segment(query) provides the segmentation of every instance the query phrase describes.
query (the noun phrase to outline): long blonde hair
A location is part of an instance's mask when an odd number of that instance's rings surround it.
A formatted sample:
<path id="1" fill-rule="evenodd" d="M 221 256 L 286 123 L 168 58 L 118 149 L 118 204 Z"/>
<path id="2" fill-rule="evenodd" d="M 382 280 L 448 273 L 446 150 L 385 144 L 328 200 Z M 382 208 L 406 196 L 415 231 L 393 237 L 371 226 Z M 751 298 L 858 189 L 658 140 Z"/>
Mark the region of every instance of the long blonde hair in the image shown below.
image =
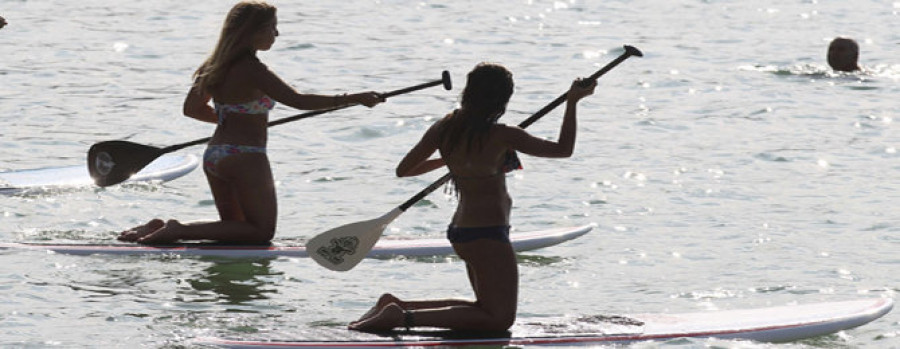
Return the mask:
<path id="1" fill-rule="evenodd" d="M 212 53 L 193 74 L 195 85 L 202 91 L 210 91 L 221 84 L 230 66 L 238 59 L 247 54 L 252 53 L 252 49 L 241 45 L 249 42 L 249 37 L 256 33 L 265 24 L 275 18 L 276 12 L 276 7 L 261 1 L 242 1 L 232 7 L 225 19 L 219 39 Z"/>

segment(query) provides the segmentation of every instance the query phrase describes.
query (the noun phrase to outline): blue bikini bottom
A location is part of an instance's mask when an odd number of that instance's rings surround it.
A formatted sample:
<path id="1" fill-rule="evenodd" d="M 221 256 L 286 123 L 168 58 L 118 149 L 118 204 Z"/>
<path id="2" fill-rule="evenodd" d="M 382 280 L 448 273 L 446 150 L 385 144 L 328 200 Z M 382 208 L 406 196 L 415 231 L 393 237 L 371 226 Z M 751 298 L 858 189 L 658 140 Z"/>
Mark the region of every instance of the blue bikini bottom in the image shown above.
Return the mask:
<path id="1" fill-rule="evenodd" d="M 495 240 L 508 243 L 510 242 L 509 236 L 510 226 L 468 227 L 458 227 L 450 225 L 447 230 L 447 238 L 452 243 L 463 243 L 472 241 L 483 238 Z"/>

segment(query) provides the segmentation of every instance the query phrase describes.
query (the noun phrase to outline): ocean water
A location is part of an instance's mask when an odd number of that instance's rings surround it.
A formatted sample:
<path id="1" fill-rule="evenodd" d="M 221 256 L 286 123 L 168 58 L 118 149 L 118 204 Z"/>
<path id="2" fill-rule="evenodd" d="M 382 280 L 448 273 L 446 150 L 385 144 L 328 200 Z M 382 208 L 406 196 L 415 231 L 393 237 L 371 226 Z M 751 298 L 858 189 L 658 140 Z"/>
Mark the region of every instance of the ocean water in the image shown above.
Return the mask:
<path id="1" fill-rule="evenodd" d="M 434 88 L 399 96 L 375 108 L 354 108 L 271 128 L 269 149 L 279 193 L 278 242 L 300 242 L 333 227 L 380 216 L 406 200 L 444 173 L 402 180 L 393 176 L 394 166 L 434 120 L 455 107 L 467 73 L 478 61 L 500 62 L 513 71 L 517 86 L 504 122 L 518 123 L 565 91 L 573 77 L 589 75 L 619 55 L 625 43 L 639 47 L 646 56 L 627 60 L 601 79 L 595 94 L 580 103 L 578 144 L 572 159 L 523 158 L 525 168 L 508 179 L 514 201 L 513 226 L 520 231 L 595 223 L 593 232 L 572 242 L 520 255 L 520 319 L 648 312 L 687 312 L 897 296 L 900 286 L 900 180 L 898 119 L 900 2 L 868 0 L 718 1 L 714 0 L 386 1 L 278 1 L 280 38 L 260 59 L 300 91 L 314 93 L 387 91 L 438 79 L 443 69 L 452 72 L 454 91 Z M 298 338 L 340 328 L 366 311 L 380 293 L 391 292 L 405 298 L 472 297 L 461 262 L 454 258 L 367 260 L 349 273 L 329 272 L 308 259 L 242 260 L 164 257 L 83 257 L 0 250 L 0 348 L 187 347 L 193 337 Z M 212 126 L 179 116 L 192 72 L 212 47 L 231 1 L 122 1 L 0 0 L 0 13 L 10 24 L 0 32 L 0 171 L 83 164 L 89 145 L 114 138 L 163 147 L 211 135 Z M 172 182 L 70 190 L 0 197 L 0 241 L 111 241 L 118 231 L 155 217 L 202 221 L 216 216 L 201 170 Z M 635 344 L 634 348 L 900 348 L 900 313 L 894 312 L 866 326 L 832 335 L 789 344 L 691 340 Z M 439 238 L 454 209 L 453 198 L 437 191 L 402 215 L 387 229 L 387 238 Z M 839 34 L 859 40 L 864 74 L 834 74 L 824 62 L 828 42 Z M 536 135 L 555 138 L 563 110 L 557 110 L 529 128 Z M 299 113 L 279 105 L 271 115 L 272 119 Z M 182 151 L 200 155 L 200 146 Z"/>

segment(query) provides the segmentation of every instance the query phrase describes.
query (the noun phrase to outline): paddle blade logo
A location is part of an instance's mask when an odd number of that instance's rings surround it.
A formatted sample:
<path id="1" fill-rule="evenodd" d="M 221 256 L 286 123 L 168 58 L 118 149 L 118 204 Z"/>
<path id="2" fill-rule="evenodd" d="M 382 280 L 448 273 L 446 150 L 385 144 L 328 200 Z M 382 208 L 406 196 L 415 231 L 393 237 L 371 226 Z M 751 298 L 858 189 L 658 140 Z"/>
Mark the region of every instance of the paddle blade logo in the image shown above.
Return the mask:
<path id="1" fill-rule="evenodd" d="M 316 250 L 316 253 L 323 258 L 333 264 L 338 265 L 344 262 L 344 256 L 355 254 L 359 243 L 359 238 L 352 236 L 348 236 L 344 237 L 334 238 L 330 240 L 330 245 L 321 247 Z"/>
<path id="2" fill-rule="evenodd" d="M 99 152 L 96 157 L 94 167 L 97 173 L 98 173 L 102 176 L 105 176 L 109 174 L 115 166 L 115 162 L 112 160 L 112 156 L 107 152 Z"/>

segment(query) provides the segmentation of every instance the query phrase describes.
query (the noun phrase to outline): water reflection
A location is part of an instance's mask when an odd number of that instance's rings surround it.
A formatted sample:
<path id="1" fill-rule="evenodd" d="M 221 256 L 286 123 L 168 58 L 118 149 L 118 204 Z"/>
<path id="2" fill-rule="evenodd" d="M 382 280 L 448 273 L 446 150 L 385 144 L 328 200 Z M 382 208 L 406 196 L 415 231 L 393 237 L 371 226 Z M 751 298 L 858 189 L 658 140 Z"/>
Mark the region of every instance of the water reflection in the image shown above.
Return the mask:
<path id="1" fill-rule="evenodd" d="M 79 293 L 75 296 L 86 302 L 111 297 L 136 305 L 141 304 L 147 305 L 168 307 L 177 302 L 187 308 L 205 307 L 216 304 L 229 306 L 225 311 L 244 311 L 236 305 L 250 309 L 257 305 L 256 301 L 269 299 L 276 291 L 284 272 L 272 270 L 271 259 L 183 258 L 178 256 L 163 256 L 105 257 L 93 257 L 65 258 L 68 262 L 56 261 L 56 271 L 29 281 L 33 285 L 57 285 L 66 287 Z M 90 273 L 78 273 L 78 279 L 71 278 L 71 269 L 94 270 Z"/>
<path id="2" fill-rule="evenodd" d="M 271 269 L 271 259 L 217 259 L 203 258 L 211 261 L 210 265 L 191 279 L 186 280 L 196 292 L 212 292 L 216 301 L 232 305 L 243 305 L 257 300 L 268 299 L 269 295 L 277 292 L 273 281 L 284 274 Z"/>

